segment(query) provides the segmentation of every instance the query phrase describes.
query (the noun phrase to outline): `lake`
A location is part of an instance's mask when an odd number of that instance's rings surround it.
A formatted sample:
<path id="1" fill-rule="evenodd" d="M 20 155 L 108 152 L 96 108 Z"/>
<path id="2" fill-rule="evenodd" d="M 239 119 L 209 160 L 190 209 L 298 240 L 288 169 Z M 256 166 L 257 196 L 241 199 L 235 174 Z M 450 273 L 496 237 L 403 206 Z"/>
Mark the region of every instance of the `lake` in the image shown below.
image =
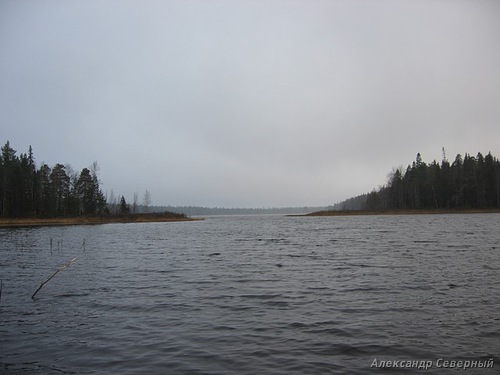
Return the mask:
<path id="1" fill-rule="evenodd" d="M 467 370 L 470 374 L 498 373 L 500 349 L 500 214 L 356 216 L 344 217 L 216 216 L 193 222 L 126 224 L 32 228 L 0 229 L 0 374 L 372 374 L 391 370 L 395 373 L 423 373 L 441 374 L 463 372 L 455 368 L 466 364 L 484 367 Z M 46 283 L 32 300 L 32 293 L 59 268 L 73 258 L 74 262 Z"/>

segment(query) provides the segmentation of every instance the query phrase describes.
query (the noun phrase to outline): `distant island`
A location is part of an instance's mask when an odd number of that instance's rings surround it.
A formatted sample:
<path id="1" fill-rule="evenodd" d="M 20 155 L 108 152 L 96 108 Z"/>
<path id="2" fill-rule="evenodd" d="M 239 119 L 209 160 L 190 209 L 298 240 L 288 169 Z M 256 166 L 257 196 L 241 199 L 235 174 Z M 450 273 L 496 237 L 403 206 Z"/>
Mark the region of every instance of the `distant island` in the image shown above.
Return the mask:
<path id="1" fill-rule="evenodd" d="M 190 216 L 215 216 L 219 215 L 223 216 L 230 215 L 297 215 L 310 213 L 315 211 L 331 209 L 331 206 L 318 206 L 314 207 L 310 206 L 294 207 L 278 207 L 256 208 L 246 208 L 242 207 L 238 208 L 212 207 L 188 206 L 150 206 L 150 212 L 160 212 L 167 211 L 180 213 L 184 213 Z"/>
<path id="2" fill-rule="evenodd" d="M 0 160 L 0 227 L 47 225 L 98 224 L 104 223 L 129 222 L 158 222 L 195 220 L 188 218 L 185 214 L 166 211 L 159 213 L 140 212 L 135 198 L 131 208 L 122 194 L 118 204 L 114 199 L 109 203 L 100 188 L 97 163 L 95 161 L 90 168 L 83 168 L 79 173 L 74 171 L 69 165 L 57 164 L 51 168 L 43 162 L 37 169 L 31 145 L 27 153 L 22 153 L 17 157 L 17 151 L 13 149 L 8 141 L 1 149 Z M 144 211 L 148 211 L 150 196 L 146 191 Z"/>
<path id="3" fill-rule="evenodd" d="M 314 212 L 308 215 L 316 216 L 343 215 L 444 213 L 487 212 L 500 212 L 500 161 L 489 152 L 485 157 L 480 153 L 475 157 L 466 153 L 463 158 L 459 153 L 451 164 L 447 159 L 443 148 L 443 158 L 440 164 L 434 160 L 430 165 L 423 161 L 419 152 L 415 161 L 404 170 L 400 168 L 394 169 L 389 176 L 387 184 L 372 192 L 351 198 L 336 204 L 331 209 Z"/>

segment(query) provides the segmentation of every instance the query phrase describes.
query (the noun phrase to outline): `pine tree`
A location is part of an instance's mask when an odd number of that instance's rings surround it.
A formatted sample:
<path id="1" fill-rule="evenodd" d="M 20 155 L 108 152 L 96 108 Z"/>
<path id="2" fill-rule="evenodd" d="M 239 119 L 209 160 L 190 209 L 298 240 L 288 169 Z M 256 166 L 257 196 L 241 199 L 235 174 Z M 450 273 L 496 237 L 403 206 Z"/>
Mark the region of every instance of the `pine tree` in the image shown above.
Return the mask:
<path id="1" fill-rule="evenodd" d="M 50 185 L 52 200 L 52 204 L 51 211 L 52 215 L 62 215 L 66 216 L 68 212 L 68 206 L 70 195 L 70 179 L 66 172 L 65 167 L 61 164 L 56 164 L 52 170 L 50 177 Z"/>
<path id="2" fill-rule="evenodd" d="M 1 149 L 1 164 L 2 168 L 1 173 L 2 181 L 2 185 L 1 189 L 2 193 L 2 216 L 13 216 L 15 212 L 15 208 L 14 204 L 15 198 L 14 176 L 16 167 L 18 160 L 16 157 L 16 150 L 10 147 L 10 143 L 8 140 L 5 145 Z"/>
<path id="3" fill-rule="evenodd" d="M 130 210 L 129 206 L 127 204 L 125 199 L 123 195 L 122 196 L 120 200 L 120 213 L 121 215 L 125 215 L 129 214 Z"/>

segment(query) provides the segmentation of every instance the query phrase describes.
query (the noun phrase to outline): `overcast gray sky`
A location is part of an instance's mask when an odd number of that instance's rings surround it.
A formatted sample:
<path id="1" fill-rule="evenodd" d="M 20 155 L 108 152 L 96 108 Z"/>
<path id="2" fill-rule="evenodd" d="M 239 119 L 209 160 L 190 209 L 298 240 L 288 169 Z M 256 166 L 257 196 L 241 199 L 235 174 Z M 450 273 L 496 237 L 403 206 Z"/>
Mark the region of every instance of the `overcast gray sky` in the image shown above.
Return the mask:
<path id="1" fill-rule="evenodd" d="M 500 158 L 500 0 L 173 0 L 84 0 L 78 1 L 55 0 L 0 1 L 0 143 L 9 140 L 19 154 L 33 146 L 37 164 L 69 163 L 76 171 L 98 160 L 103 190 L 131 199 L 134 192 L 150 191 L 154 204 L 242 207 L 328 205 L 383 185 L 392 167 L 409 165 L 420 151 L 425 161 L 440 160 L 443 146 L 450 160 L 458 153 L 490 152 Z"/>

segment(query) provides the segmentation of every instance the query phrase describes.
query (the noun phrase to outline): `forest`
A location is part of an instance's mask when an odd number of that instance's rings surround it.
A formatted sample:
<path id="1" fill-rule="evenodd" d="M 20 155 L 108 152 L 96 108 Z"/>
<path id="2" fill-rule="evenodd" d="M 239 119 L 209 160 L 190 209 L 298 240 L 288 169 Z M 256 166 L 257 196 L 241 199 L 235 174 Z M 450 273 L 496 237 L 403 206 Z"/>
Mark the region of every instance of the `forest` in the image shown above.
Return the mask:
<path id="1" fill-rule="evenodd" d="M 500 209 L 500 161 L 489 152 L 485 157 L 479 152 L 475 157 L 466 153 L 463 158 L 459 153 L 452 163 L 448 162 L 443 149 L 443 158 L 440 164 L 434 160 L 430 165 L 424 162 L 420 153 L 416 155 L 416 160 L 404 170 L 401 166 L 390 173 L 387 184 L 369 193 L 354 197 L 333 206 L 332 210 L 407 210 L 430 209 Z M 27 153 L 17 154 L 8 141 L 1 149 L 0 160 L 0 217 L 67 217 L 116 214 L 130 214 L 130 208 L 122 195 L 119 205 L 113 198 L 109 203 L 99 187 L 98 167 L 96 162 L 76 173 L 69 165 L 57 164 L 51 167 L 43 163 L 37 169 L 31 145 Z M 150 197 L 148 191 L 145 200 L 149 204 Z M 137 200 L 134 196 L 134 214 Z"/>
<path id="2" fill-rule="evenodd" d="M 424 162 L 420 153 L 416 155 L 416 160 L 404 170 L 403 168 L 394 169 L 390 174 L 386 185 L 367 194 L 351 198 L 333 207 L 337 210 L 407 210 L 430 209 L 500 209 L 500 161 L 489 152 L 485 157 L 480 152 L 474 157 L 467 153 L 462 157 L 459 153 L 451 164 L 448 160 L 443 149 L 443 158 L 440 164 L 434 160 L 430 165 Z"/>
<path id="3" fill-rule="evenodd" d="M 0 162 L 0 216 L 5 217 L 48 217 L 92 215 L 104 214 L 108 212 L 106 200 L 99 186 L 99 180 L 97 175 L 98 167 L 95 161 L 90 168 L 84 168 L 78 173 L 74 172 L 69 165 L 56 164 L 52 168 L 45 164 L 36 168 L 32 147 L 30 145 L 28 153 L 21 153 L 18 157 L 8 141 L 1 149 Z"/>

